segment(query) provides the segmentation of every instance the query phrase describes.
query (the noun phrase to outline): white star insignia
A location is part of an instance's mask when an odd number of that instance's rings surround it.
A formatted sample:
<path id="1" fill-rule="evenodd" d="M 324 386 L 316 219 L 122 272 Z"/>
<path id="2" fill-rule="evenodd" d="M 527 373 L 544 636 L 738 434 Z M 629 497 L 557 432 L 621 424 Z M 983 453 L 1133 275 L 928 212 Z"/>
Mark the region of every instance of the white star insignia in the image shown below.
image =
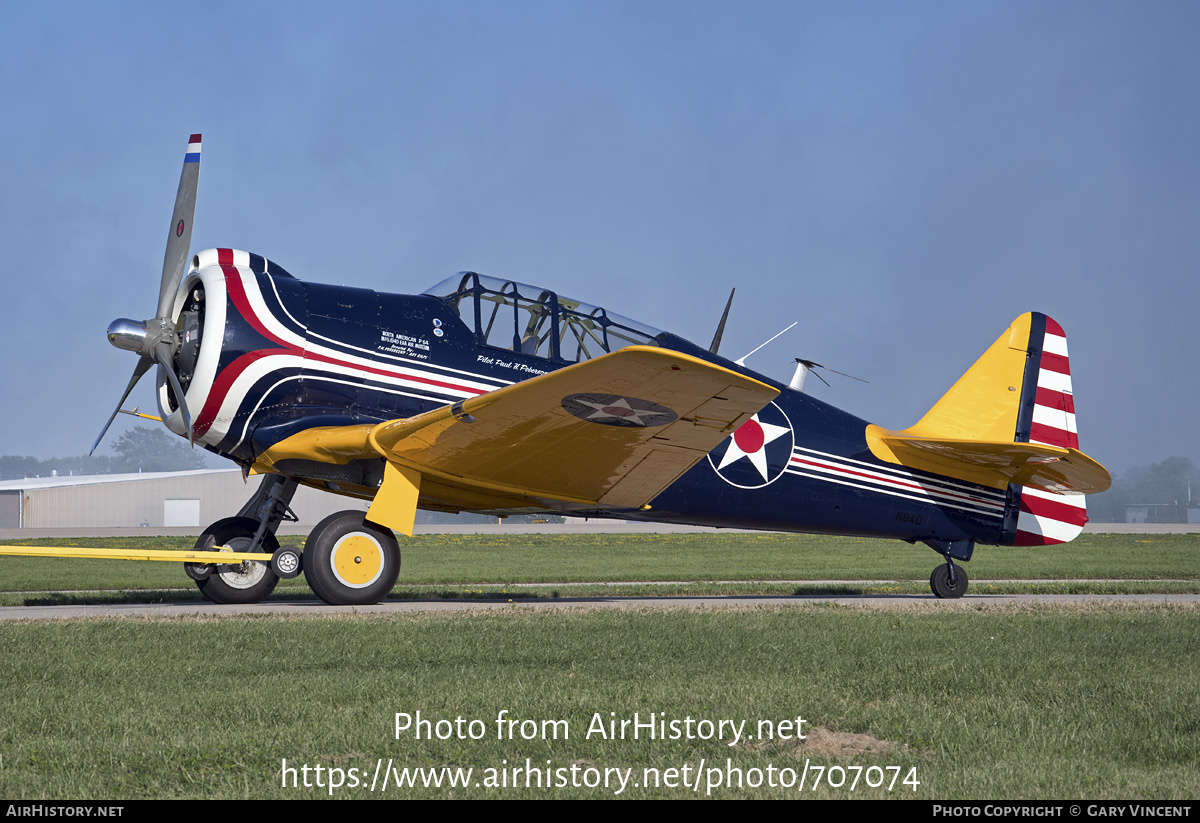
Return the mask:
<path id="1" fill-rule="evenodd" d="M 610 403 L 598 403 L 576 398 L 575 402 L 596 409 L 594 413 L 583 419 L 590 420 L 596 420 L 613 419 L 640 426 L 648 425 L 643 419 L 641 415 L 656 416 L 656 412 L 648 409 L 637 410 L 630 407 L 625 398 L 620 398 Z"/>
<path id="2" fill-rule="evenodd" d="M 743 458 L 747 458 L 765 481 L 769 480 L 765 446 L 789 432 L 787 427 L 761 422 L 757 413 L 736 431 L 729 441 L 729 446 L 717 467 L 718 471 Z"/>

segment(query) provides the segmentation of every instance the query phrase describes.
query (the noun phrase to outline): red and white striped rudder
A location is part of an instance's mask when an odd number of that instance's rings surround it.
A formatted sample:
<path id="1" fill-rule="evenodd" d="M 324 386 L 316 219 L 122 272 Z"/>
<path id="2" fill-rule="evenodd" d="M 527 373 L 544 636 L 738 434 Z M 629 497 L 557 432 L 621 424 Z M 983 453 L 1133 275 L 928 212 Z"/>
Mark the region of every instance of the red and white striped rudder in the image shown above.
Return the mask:
<path id="1" fill-rule="evenodd" d="M 1035 314 L 1030 334 L 1025 395 L 1033 394 L 1028 427 L 1019 425 L 1015 441 L 1033 443 L 1077 450 L 1079 446 L 1066 336 L 1061 326 L 1050 317 Z M 1019 485 L 1020 496 L 1014 545 L 1047 545 L 1069 542 L 1079 535 L 1087 521 L 1085 495 L 1057 493 Z M 1041 342 L 1036 339 L 1039 328 L 1038 317 L 1044 321 Z M 1023 396 L 1023 406 L 1029 403 Z"/>

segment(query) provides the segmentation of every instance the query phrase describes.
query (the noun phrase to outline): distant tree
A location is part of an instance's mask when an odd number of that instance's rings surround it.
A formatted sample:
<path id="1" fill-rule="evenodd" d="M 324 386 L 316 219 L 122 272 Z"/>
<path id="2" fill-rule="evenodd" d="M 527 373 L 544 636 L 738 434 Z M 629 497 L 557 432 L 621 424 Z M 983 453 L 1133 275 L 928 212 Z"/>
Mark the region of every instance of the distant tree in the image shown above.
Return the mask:
<path id="1" fill-rule="evenodd" d="M 1186 522 L 1189 497 L 1200 494 L 1200 472 L 1189 457 L 1172 456 L 1158 463 L 1131 469 L 1115 477 L 1110 491 L 1088 498 L 1089 517 L 1096 522 L 1124 522 L 1126 518 L 1126 506 L 1133 504 L 1153 504 L 1152 522 Z"/>
<path id="2" fill-rule="evenodd" d="M 112 466 L 115 458 L 110 455 L 96 455 L 52 458 L 40 461 L 41 469 L 40 476 L 47 476 L 56 473 L 60 475 L 83 475 L 112 473 L 114 470 Z"/>
<path id="3" fill-rule="evenodd" d="M 47 477 L 57 474 L 61 476 L 112 473 L 114 457 L 107 455 L 61 457 L 42 460 L 33 457 L 5 456 L 0 458 L 0 481 L 26 478 Z"/>
<path id="4" fill-rule="evenodd" d="M 201 469 L 205 467 L 204 452 L 198 449 L 192 449 L 185 440 L 162 429 L 137 426 L 119 436 L 112 446 L 117 455 L 113 462 L 113 472 L 153 472 Z"/>
<path id="5" fill-rule="evenodd" d="M 18 479 L 41 476 L 42 470 L 41 461 L 33 457 L 17 456 L 2 456 L 0 460 L 0 481 Z"/>
<path id="6" fill-rule="evenodd" d="M 207 467 L 206 452 L 200 449 L 192 450 L 184 440 L 159 428 L 139 427 L 123 433 L 113 444 L 116 455 L 99 454 L 90 456 L 56 457 L 43 460 L 28 456 L 0 456 L 0 481 L 40 477 L 100 474 L 193 470 Z"/>

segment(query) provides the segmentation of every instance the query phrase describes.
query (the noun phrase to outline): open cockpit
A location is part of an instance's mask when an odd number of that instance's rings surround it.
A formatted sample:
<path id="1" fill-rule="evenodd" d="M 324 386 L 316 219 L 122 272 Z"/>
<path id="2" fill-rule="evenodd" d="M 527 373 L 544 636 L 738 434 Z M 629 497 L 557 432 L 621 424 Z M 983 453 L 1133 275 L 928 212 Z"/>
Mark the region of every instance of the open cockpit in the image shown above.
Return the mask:
<path id="1" fill-rule="evenodd" d="M 550 290 L 464 271 L 423 292 L 445 302 L 476 335 L 481 344 L 566 363 L 582 362 L 631 345 L 659 345 L 656 339 L 662 332 L 599 307 L 563 297 Z"/>

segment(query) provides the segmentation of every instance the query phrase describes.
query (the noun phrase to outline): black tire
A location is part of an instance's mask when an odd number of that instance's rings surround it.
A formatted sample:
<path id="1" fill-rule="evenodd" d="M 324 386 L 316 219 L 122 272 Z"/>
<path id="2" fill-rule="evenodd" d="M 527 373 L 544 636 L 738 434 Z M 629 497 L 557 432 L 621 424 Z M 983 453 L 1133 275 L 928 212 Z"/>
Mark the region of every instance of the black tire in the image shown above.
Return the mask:
<path id="1" fill-rule="evenodd" d="M 290 545 L 284 545 L 274 552 L 271 562 L 271 570 L 281 579 L 291 579 L 296 577 L 302 572 L 302 556 L 300 550 Z"/>
<path id="2" fill-rule="evenodd" d="M 198 588 L 207 599 L 217 604 L 247 604 L 260 602 L 274 590 L 279 579 L 265 562 L 247 561 L 241 563 L 216 566 L 212 574 L 205 579 L 196 581 Z M 195 548 L 202 550 L 212 537 L 212 545 L 226 546 L 239 551 L 248 550 L 258 527 L 257 521 L 249 518 L 232 517 L 220 520 L 209 526 L 197 541 Z M 279 546 L 274 535 L 268 533 L 264 535 L 260 552 L 273 553 Z"/>
<path id="3" fill-rule="evenodd" d="M 950 567 L 948 563 L 939 566 L 934 569 L 930 578 L 930 587 L 935 596 L 940 599 L 955 599 L 960 598 L 966 593 L 969 582 L 968 576 L 964 568 L 959 565 L 954 566 L 955 578 L 955 584 L 951 584 L 949 575 Z"/>
<path id="4" fill-rule="evenodd" d="M 401 561 L 399 545 L 391 531 L 365 521 L 362 511 L 343 511 L 329 516 L 319 523 L 311 533 L 304 547 L 303 572 L 310 587 L 319 598 L 330 605 L 368 605 L 377 603 L 390 592 L 398 577 Z"/>

